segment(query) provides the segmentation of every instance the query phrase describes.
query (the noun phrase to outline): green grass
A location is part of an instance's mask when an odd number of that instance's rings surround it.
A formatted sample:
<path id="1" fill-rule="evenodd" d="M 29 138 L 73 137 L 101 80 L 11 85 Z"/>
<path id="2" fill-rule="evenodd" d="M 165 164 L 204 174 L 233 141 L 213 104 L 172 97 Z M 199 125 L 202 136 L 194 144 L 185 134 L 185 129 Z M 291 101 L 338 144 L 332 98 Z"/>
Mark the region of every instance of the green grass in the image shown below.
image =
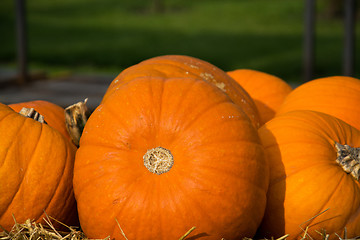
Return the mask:
<path id="1" fill-rule="evenodd" d="M 210 62 L 226 71 L 238 68 L 250 68 L 276 75 L 287 81 L 296 82 L 302 81 L 303 41 L 303 1 L 265 0 L 195 0 L 166 0 L 166 11 L 158 15 L 150 10 L 151 1 L 137 0 L 128 1 L 110 0 L 34 0 L 27 1 L 28 21 L 29 57 L 30 67 L 47 71 L 98 72 L 117 74 L 125 68 L 151 57 L 167 54 L 183 54 L 197 57 Z M 317 23 L 315 77 L 342 75 L 342 43 L 343 25 L 341 20 L 326 20 L 319 18 Z M 0 32 L 4 33 L 0 39 L 0 65 L 16 66 L 16 49 L 14 0 L 0 0 Z M 357 63 L 360 63 L 360 46 L 357 50 Z M 357 37 L 360 37 L 360 24 L 357 24 Z M 360 70 L 358 66 L 355 73 L 359 78 Z"/>

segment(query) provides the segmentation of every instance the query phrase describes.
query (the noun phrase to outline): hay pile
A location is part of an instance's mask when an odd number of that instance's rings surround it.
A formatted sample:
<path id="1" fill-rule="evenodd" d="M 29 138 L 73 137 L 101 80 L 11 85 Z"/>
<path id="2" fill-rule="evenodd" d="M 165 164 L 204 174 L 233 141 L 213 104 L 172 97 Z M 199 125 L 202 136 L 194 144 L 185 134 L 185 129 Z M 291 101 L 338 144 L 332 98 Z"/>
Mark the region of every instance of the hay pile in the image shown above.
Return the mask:
<path id="1" fill-rule="evenodd" d="M 66 225 L 47 215 L 44 219 L 46 225 L 32 221 L 29 219 L 22 223 L 18 223 L 14 216 L 14 225 L 10 231 L 6 231 L 0 224 L 0 240 L 90 240 L 85 235 L 80 229 L 79 227 L 71 227 Z M 66 230 L 61 231 L 56 229 L 53 224 L 53 220 L 58 223 L 65 227 Z M 196 227 L 192 227 L 189 231 L 182 236 L 179 240 L 184 240 Z M 125 240 L 128 240 L 122 230 L 119 224 L 118 225 L 121 230 Z M 107 238 L 97 240 L 110 240 L 110 237 L 105 237 Z M 91 239 L 92 240 L 96 239 Z"/>
<path id="2" fill-rule="evenodd" d="M 32 221 L 29 219 L 22 223 L 18 223 L 14 217 L 15 224 L 11 230 L 7 231 L 0 226 L 0 239 L 3 240 L 64 240 L 83 240 L 88 239 L 83 232 L 78 229 L 74 227 L 67 226 L 59 222 L 61 224 L 68 230 L 64 231 L 59 231 L 53 226 L 52 221 L 58 222 L 57 220 L 47 216 L 44 219 L 46 225 Z M 109 239 L 108 237 L 104 239 Z"/>
<path id="3" fill-rule="evenodd" d="M 47 215 L 44 219 L 46 225 L 32 221 L 29 219 L 22 223 L 18 223 L 14 216 L 14 221 L 15 223 L 11 231 L 7 231 L 0 226 L 0 240 L 96 240 L 87 238 L 85 234 L 81 230 L 79 227 L 68 226 Z M 62 231 L 55 229 L 52 222 L 58 222 L 67 229 Z M 324 232 L 319 232 L 319 239 L 323 240 L 327 240 L 330 236 Z M 184 234 L 179 240 L 184 240 L 191 232 L 195 230 L 195 227 L 192 227 L 189 231 Z M 345 232 L 345 236 L 342 237 L 338 236 L 339 240 L 352 240 L 360 239 L 360 236 L 352 239 L 348 239 L 346 236 L 346 230 Z M 307 235 L 307 229 L 308 228 L 304 229 L 304 234 L 301 240 L 313 239 Z M 270 239 L 273 240 L 286 240 L 289 235 L 285 235 L 281 237 L 276 239 Z M 118 225 L 121 230 L 125 240 L 128 240 L 122 230 L 119 224 Z M 102 239 L 95 239 L 98 240 L 110 240 L 110 236 Z M 250 238 L 245 238 L 242 240 L 253 240 Z"/>

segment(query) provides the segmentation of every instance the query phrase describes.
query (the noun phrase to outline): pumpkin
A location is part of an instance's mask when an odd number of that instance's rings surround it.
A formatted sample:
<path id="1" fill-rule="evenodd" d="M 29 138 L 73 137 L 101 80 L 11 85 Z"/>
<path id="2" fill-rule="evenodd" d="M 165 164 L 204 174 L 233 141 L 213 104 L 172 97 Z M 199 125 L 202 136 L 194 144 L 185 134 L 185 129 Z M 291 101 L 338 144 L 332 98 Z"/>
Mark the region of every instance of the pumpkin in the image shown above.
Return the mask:
<path id="1" fill-rule="evenodd" d="M 295 110 L 309 110 L 318 111 L 332 115 L 339 118 L 360 130 L 360 107 L 359 109 L 360 101 L 360 80 L 356 78 L 343 76 L 331 76 L 312 80 L 301 85 L 292 91 L 285 99 L 283 103 L 278 110 L 278 114 Z"/>
<path id="2" fill-rule="evenodd" d="M 72 187 L 73 169 L 76 147 L 59 132 L 45 123 L 47 121 L 52 122 L 51 118 L 47 119 L 47 114 L 52 115 L 47 112 L 43 116 L 32 109 L 23 108 L 22 115 L 16 112 L 8 106 L 0 103 L 0 207 L 0 224 L 4 229 L 9 231 L 15 223 L 14 218 L 19 222 L 24 222 L 29 219 L 39 222 L 45 223 L 43 219 L 46 215 L 50 216 L 65 224 L 75 224 L 78 222 L 77 217 L 76 204 Z M 57 222 L 53 222 L 53 226 L 60 226 Z"/>
<path id="3" fill-rule="evenodd" d="M 7 105 L 10 107 L 15 111 L 18 112 L 24 107 L 29 108 L 34 108 L 40 114 L 44 116 L 46 116 L 46 123 L 57 130 L 66 138 L 70 140 L 71 140 L 70 136 L 66 128 L 65 123 L 65 118 L 64 109 L 56 104 L 53 103 L 48 101 L 40 100 L 33 100 L 35 101 L 31 101 L 11 104 Z"/>
<path id="4" fill-rule="evenodd" d="M 228 71 L 227 74 L 229 75 L 247 91 L 254 101 L 259 113 L 261 122 L 259 123 L 262 125 L 274 117 L 280 106 L 284 100 L 287 95 L 292 91 L 292 87 L 286 82 L 282 79 L 276 76 L 270 74 L 255 70 L 249 69 L 235 69 L 237 70 Z"/>
<path id="5" fill-rule="evenodd" d="M 265 148 L 270 168 L 270 183 L 267 198 L 267 205 L 265 215 L 258 232 L 260 238 L 280 237 L 289 233 L 288 239 L 299 239 L 305 237 L 311 239 L 350 239 L 360 235 L 360 189 L 359 176 L 360 132 L 356 129 L 341 120 L 330 115 L 319 112 L 307 110 L 298 110 L 276 116 L 259 129 L 259 135 Z M 320 236 L 324 229 L 329 236 Z M 346 227 L 347 237 L 343 235 Z"/>
<path id="6" fill-rule="evenodd" d="M 122 71 L 112 82 L 108 88 L 103 98 L 103 102 L 119 87 L 135 78 L 148 76 L 153 77 L 162 77 L 166 78 L 170 77 L 195 78 L 202 79 L 213 84 L 227 94 L 228 94 L 234 103 L 238 104 L 251 120 L 257 129 L 260 125 L 260 119 L 258 111 L 253 100 L 247 92 L 233 79 L 222 70 L 210 63 L 197 58 L 183 55 L 165 55 L 155 57 L 145 60 Z"/>
<path id="7" fill-rule="evenodd" d="M 78 205 L 80 223 L 86 235 L 90 238 L 103 238 L 108 236 L 118 239 L 123 238 L 122 231 L 128 239 L 177 239 L 195 225 L 196 229 L 188 236 L 192 239 L 237 239 L 254 234 L 262 218 L 266 202 L 266 192 L 268 184 L 268 169 L 262 146 L 256 130 L 244 112 L 225 94 L 215 86 L 200 79 L 182 78 L 138 77 L 122 85 L 94 110 L 87 122 L 80 140 L 80 146 L 77 152 L 74 171 L 74 190 Z"/>

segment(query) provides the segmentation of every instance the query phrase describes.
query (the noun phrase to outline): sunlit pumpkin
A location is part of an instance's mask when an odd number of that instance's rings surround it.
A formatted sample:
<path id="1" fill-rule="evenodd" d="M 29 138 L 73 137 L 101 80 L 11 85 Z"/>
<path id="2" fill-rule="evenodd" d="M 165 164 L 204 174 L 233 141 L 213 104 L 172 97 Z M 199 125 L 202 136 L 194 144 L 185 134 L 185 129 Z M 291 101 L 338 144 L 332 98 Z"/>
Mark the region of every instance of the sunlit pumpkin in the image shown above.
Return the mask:
<path id="1" fill-rule="evenodd" d="M 215 86 L 200 79 L 181 78 L 140 77 L 123 84 L 95 109 L 85 126 L 76 157 L 74 173 L 74 188 L 82 228 L 89 238 L 103 238 L 108 236 L 118 239 L 123 239 L 122 231 L 128 239 L 167 239 L 178 239 L 192 227 L 196 227 L 188 239 L 239 239 L 253 236 L 260 223 L 266 203 L 266 191 L 268 184 L 268 170 L 263 149 L 255 128 L 242 110 L 225 94 Z"/>
<path id="2" fill-rule="evenodd" d="M 332 77 L 319 78 L 302 84 L 292 91 L 285 99 L 283 103 L 278 110 L 278 114 L 295 110 L 311 110 L 318 111 L 332 115 L 343 120 L 344 121 L 360 130 L 360 84 L 360 79 L 343 76 L 330 76 Z"/>
<path id="3" fill-rule="evenodd" d="M 259 129 L 259 134 L 263 143 L 270 164 L 270 182 L 266 212 L 258 233 L 260 238 L 281 237 L 289 233 L 288 239 L 299 239 L 303 237 L 310 239 L 350 239 L 360 235 L 360 185 L 359 180 L 360 170 L 360 131 L 342 121 L 332 116 L 323 113 L 305 110 L 297 110 L 279 115 L 268 122 Z"/>
<path id="4" fill-rule="evenodd" d="M 238 83 L 247 91 L 254 101 L 258 110 L 260 117 L 262 125 L 274 117 L 285 97 L 292 91 L 292 87 L 286 82 L 280 78 L 276 76 L 270 74 L 255 70 L 249 69 L 237 69 L 232 71 L 226 72 Z"/>
<path id="5" fill-rule="evenodd" d="M 39 114 L 33 109 L 23 109 L 20 114 L 16 112 L 8 106 L 0 103 L 0 220 L 0 224 L 4 229 L 9 230 L 15 224 L 14 217 L 18 223 L 24 222 L 28 219 L 44 223 L 43 218 L 48 215 L 64 223 L 69 225 L 78 223 L 77 217 L 76 204 L 72 187 L 73 169 L 76 147 L 58 131 L 46 124 L 47 120 L 51 123 L 51 118 L 47 119 L 48 111 L 43 116 Z M 54 226 L 59 226 L 58 222 L 54 221 Z"/>

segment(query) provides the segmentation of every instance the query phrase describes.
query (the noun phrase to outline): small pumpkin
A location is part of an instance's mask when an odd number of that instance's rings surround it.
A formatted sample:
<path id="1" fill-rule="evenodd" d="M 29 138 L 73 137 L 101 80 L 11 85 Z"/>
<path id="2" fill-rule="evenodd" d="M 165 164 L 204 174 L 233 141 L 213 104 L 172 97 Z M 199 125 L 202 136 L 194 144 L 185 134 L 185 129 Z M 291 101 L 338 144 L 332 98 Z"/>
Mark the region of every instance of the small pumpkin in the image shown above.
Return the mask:
<path id="1" fill-rule="evenodd" d="M 225 94 L 215 86 L 200 79 L 181 78 L 138 77 L 121 86 L 96 108 L 89 118 L 85 126 L 77 153 L 74 171 L 74 188 L 82 229 L 89 238 L 103 238 L 109 236 L 113 238 L 122 239 L 122 230 L 128 239 L 177 239 L 195 225 L 196 229 L 188 236 L 193 239 L 240 239 L 254 234 L 262 218 L 266 202 L 266 191 L 268 183 L 268 170 L 262 146 L 256 130 L 244 112 Z"/>
<path id="2" fill-rule="evenodd" d="M 238 104 L 250 119 L 257 129 L 260 125 L 260 119 L 258 111 L 253 100 L 247 92 L 233 79 L 222 70 L 221 69 L 206 61 L 194 57 L 182 55 L 164 55 L 155 57 L 145 60 L 122 71 L 112 82 L 108 88 L 103 98 L 103 102 L 119 87 L 137 77 L 162 77 L 166 78 L 170 77 L 195 78 L 204 80 L 215 85 L 229 96 L 234 103 Z"/>
<path id="3" fill-rule="evenodd" d="M 304 236 L 311 239 L 350 239 L 360 235 L 360 185 L 359 180 L 360 170 L 360 131 L 339 119 L 327 114 L 306 110 L 297 110 L 276 116 L 259 129 L 259 135 L 265 148 L 270 168 L 270 183 L 267 198 L 267 205 L 264 218 L 258 232 L 260 238 L 280 237 L 289 234 L 288 239 L 299 239 Z M 325 231 L 324 236 L 319 235 Z M 347 234 L 344 238 L 345 230 Z"/>
<path id="4" fill-rule="evenodd" d="M 0 103 L 0 206 L 0 224 L 4 229 L 9 231 L 15 223 L 14 216 L 17 222 L 24 222 L 29 219 L 46 224 L 43 219 L 46 214 L 67 225 L 77 224 L 78 220 L 77 217 L 76 204 L 72 187 L 73 169 L 76 147 L 57 130 L 44 123 L 47 121 L 52 122 L 51 116 L 48 120 L 47 116 L 50 112 L 44 112 L 44 117 L 33 109 L 23 109 L 20 114 L 16 112 L 8 106 Z M 62 226 L 54 221 L 54 226 Z"/>
<path id="5" fill-rule="evenodd" d="M 278 114 L 295 110 L 309 110 L 318 111 L 332 115 L 343 120 L 344 121 L 360 130 L 360 107 L 359 109 L 360 101 L 360 80 L 356 78 L 343 76 L 330 76 L 332 77 L 319 78 L 305 83 L 296 88 L 287 96 L 278 110 Z"/>
<path id="6" fill-rule="evenodd" d="M 228 71 L 227 74 L 229 75 L 247 91 L 254 101 L 259 113 L 262 125 L 274 117 L 280 106 L 284 100 L 287 95 L 292 91 L 292 87 L 288 83 L 282 79 L 276 76 L 270 74 L 255 70 L 249 69 L 235 69 L 237 70 Z"/>

